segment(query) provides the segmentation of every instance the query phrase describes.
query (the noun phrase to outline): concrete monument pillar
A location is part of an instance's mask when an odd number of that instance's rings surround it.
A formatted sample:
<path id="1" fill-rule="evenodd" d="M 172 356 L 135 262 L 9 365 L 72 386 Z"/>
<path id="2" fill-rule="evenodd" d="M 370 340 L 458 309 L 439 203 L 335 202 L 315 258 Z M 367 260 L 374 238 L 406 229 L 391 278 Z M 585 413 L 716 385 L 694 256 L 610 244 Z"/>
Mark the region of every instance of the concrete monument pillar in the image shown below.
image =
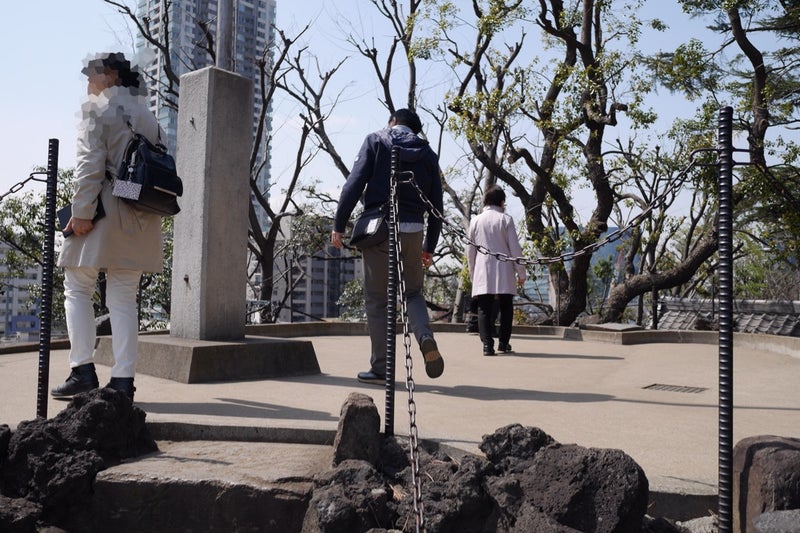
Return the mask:
<path id="1" fill-rule="evenodd" d="M 175 219 L 170 333 L 175 337 L 205 340 L 235 340 L 244 338 L 245 332 L 247 236 L 250 197 L 249 176 L 249 162 L 252 143 L 253 87 L 251 80 L 212 66 L 182 76 L 179 113 L 176 163 L 178 172 L 184 181 L 184 195 L 180 200 L 181 212 Z"/>

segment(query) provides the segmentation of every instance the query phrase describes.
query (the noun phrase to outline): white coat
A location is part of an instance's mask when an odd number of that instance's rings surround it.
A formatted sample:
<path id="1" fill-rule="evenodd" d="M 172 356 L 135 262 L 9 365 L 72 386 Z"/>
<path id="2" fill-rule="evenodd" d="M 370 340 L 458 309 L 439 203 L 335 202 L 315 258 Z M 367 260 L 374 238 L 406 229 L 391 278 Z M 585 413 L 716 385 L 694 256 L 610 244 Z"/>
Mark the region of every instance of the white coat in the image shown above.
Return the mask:
<path id="1" fill-rule="evenodd" d="M 128 120 L 137 132 L 154 142 L 158 141 L 159 129 L 156 118 L 148 108 L 143 97 L 132 94 L 130 89 L 116 86 L 104 90 L 98 95 L 89 95 L 89 100 L 82 105 L 82 115 L 78 130 L 76 177 L 73 201 L 73 217 L 92 219 L 96 210 L 96 199 L 100 194 L 106 215 L 97 221 L 89 233 L 81 236 L 73 235 L 65 239 L 58 261 L 60 267 L 95 267 L 103 270 L 116 268 L 155 272 L 162 271 L 162 243 L 161 220 L 159 215 L 138 211 L 111 194 L 111 183 L 106 176 L 107 171 L 115 178 L 126 146 L 133 134 L 127 124 Z"/>
<path id="2" fill-rule="evenodd" d="M 468 264 L 472 286 L 472 296 L 487 294 L 516 294 L 517 278 L 523 281 L 526 279 L 526 271 L 524 266 L 513 262 L 500 261 L 493 256 L 479 253 L 475 246 L 468 244 Z M 521 257 L 522 253 L 513 219 L 510 215 L 505 214 L 502 208 L 495 206 L 486 206 L 481 214 L 471 220 L 469 232 L 469 240 L 494 252 L 502 253 L 509 257 Z"/>

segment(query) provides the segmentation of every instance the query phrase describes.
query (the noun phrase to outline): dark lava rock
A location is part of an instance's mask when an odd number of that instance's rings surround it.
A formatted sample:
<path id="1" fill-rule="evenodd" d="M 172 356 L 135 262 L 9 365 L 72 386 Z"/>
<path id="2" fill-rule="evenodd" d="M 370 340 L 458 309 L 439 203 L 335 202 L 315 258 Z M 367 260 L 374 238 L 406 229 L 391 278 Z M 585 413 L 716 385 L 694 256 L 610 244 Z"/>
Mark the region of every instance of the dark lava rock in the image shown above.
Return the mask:
<path id="1" fill-rule="evenodd" d="M 43 510 L 40 504 L 21 498 L 10 498 L 0 495 L 0 531 L 7 533 L 33 533 L 37 531 L 37 523 Z"/>
<path id="2" fill-rule="evenodd" d="M 304 521 L 302 531 L 310 533 L 315 532 L 329 533 L 366 531 L 373 528 L 385 528 L 393 522 L 394 518 L 387 506 L 389 488 L 380 473 L 368 462 L 359 460 L 344 460 L 332 472 L 324 474 L 315 480 L 316 485 Z"/>
<path id="3" fill-rule="evenodd" d="M 508 531 L 520 531 L 528 529 L 527 523 L 544 523 L 538 514 L 543 513 L 562 526 L 580 531 L 630 533 L 641 531 L 648 501 L 649 489 L 647 478 L 639 465 L 623 451 L 611 449 L 596 449 L 554 443 L 551 438 L 536 428 L 528 428 L 526 433 L 533 438 L 519 437 L 527 434 L 515 425 L 499 429 L 495 434 L 484 439 L 481 450 L 492 449 L 493 443 L 503 443 L 500 449 L 513 451 L 506 453 L 491 453 L 501 473 L 486 479 L 485 485 L 498 510 L 496 529 Z M 509 443 L 524 443 L 518 447 Z"/>
<path id="4" fill-rule="evenodd" d="M 764 512 L 800 509 L 800 439 L 767 435 L 744 438 L 735 445 L 733 453 L 733 472 L 734 476 L 733 497 L 734 502 L 733 515 L 734 525 L 742 531 L 751 531 L 754 527 L 753 520 Z"/>
<path id="5" fill-rule="evenodd" d="M 145 413 L 130 402 L 124 394 L 109 389 L 101 388 L 76 396 L 62 412 L 52 419 L 39 419 L 21 422 L 10 437 L 0 473 L 0 493 L 11 498 L 23 498 L 40 505 L 42 509 L 41 518 L 46 524 L 54 524 L 69 530 L 87 530 L 93 482 L 98 471 L 129 458 L 158 450 L 145 425 Z M 0 520 L 0 531 L 8 524 Z M 0 435 L 0 447 L 3 439 Z"/>

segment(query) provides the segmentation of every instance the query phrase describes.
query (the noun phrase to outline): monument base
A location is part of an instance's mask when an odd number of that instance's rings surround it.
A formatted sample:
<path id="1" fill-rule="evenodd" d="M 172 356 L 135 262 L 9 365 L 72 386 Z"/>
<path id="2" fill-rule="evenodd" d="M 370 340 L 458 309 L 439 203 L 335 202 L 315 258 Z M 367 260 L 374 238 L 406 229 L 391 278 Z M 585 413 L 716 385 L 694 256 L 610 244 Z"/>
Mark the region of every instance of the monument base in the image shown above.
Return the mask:
<path id="1" fill-rule="evenodd" d="M 249 336 L 239 341 L 212 341 L 178 338 L 165 335 L 141 335 L 139 340 L 136 370 L 140 373 L 184 383 L 193 383 L 217 381 L 230 381 L 318 374 L 321 372 L 311 341 Z M 112 366 L 114 362 L 111 337 L 100 337 L 95 354 L 95 363 Z"/>

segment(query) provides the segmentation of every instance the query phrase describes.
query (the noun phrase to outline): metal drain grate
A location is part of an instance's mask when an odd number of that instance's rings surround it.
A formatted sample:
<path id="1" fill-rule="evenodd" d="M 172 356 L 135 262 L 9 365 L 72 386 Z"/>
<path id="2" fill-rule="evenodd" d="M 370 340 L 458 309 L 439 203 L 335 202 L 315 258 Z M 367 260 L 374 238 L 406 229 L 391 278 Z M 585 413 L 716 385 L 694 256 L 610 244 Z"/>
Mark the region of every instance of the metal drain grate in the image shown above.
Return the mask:
<path id="1" fill-rule="evenodd" d="M 672 392 L 687 393 L 699 393 L 708 390 L 708 388 L 702 387 L 683 386 L 677 385 L 660 384 L 656 383 L 648 386 L 643 387 L 643 389 L 652 390 L 668 391 Z"/>

